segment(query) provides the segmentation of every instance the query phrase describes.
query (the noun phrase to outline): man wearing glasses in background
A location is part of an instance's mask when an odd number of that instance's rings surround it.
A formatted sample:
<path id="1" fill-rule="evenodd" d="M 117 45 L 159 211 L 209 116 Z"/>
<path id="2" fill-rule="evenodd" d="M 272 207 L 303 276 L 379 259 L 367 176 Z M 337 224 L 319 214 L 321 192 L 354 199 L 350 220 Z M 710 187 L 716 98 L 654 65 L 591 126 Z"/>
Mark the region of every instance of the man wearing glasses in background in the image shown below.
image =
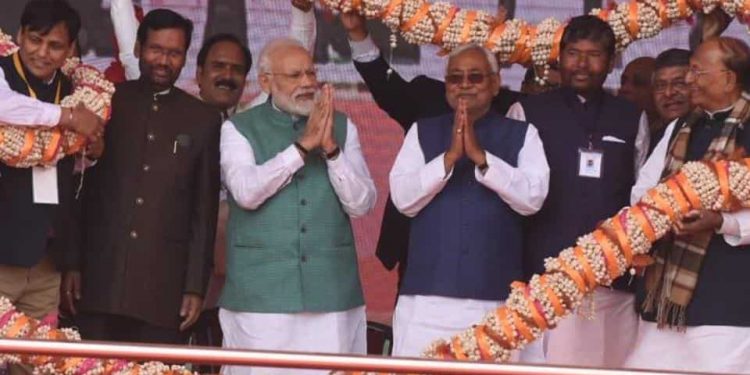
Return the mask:
<path id="1" fill-rule="evenodd" d="M 667 125 L 676 119 L 686 116 L 693 108 L 690 101 L 690 90 L 685 80 L 689 67 L 690 52 L 686 50 L 673 48 L 660 53 L 656 58 L 652 85 L 655 108 L 659 121 L 650 123 L 651 129 L 651 152 L 664 135 Z"/>

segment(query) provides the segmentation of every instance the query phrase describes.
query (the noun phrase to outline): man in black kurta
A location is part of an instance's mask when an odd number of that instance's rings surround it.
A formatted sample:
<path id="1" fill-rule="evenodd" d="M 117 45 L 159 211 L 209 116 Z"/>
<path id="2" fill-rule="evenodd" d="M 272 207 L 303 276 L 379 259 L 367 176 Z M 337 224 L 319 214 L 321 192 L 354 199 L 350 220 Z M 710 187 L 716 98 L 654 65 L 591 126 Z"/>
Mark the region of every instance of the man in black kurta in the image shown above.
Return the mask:
<path id="1" fill-rule="evenodd" d="M 149 12 L 138 30 L 141 79 L 119 84 L 113 100 L 112 118 L 108 126 L 103 157 L 85 176 L 84 244 L 77 260 L 79 271 L 66 275 L 64 287 L 81 296 L 77 308 L 80 312 L 77 322 L 85 339 L 174 343 L 183 342 L 182 332 L 194 323 L 199 314 L 209 274 L 217 214 L 217 198 L 219 191 L 219 154 L 218 150 L 220 117 L 218 111 L 174 86 L 184 64 L 193 24 L 173 11 L 160 9 Z"/>

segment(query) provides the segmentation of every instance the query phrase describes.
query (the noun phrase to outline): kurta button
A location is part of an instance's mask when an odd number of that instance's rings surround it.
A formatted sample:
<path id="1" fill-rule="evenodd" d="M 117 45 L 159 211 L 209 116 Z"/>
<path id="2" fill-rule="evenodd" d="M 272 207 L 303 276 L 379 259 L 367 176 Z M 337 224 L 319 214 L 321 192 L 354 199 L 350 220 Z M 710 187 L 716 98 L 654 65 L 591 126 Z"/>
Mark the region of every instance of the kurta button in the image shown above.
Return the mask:
<path id="1" fill-rule="evenodd" d="M 132 239 L 136 239 L 138 238 L 138 234 L 137 231 L 133 230 L 130 232 L 130 236 Z"/>
<path id="2" fill-rule="evenodd" d="M 305 262 L 307 261 L 307 257 L 304 255 L 302 255 L 301 258 L 301 262 Z"/>
<path id="3" fill-rule="evenodd" d="M 148 172 L 150 169 L 150 165 L 146 164 L 144 164 L 142 168 L 144 172 Z"/>
<path id="4" fill-rule="evenodd" d="M 304 199 L 301 199 L 300 203 L 303 207 L 304 206 L 307 204 L 307 201 Z"/>
<path id="5" fill-rule="evenodd" d="M 140 197 L 138 197 L 137 199 L 136 197 L 135 203 L 140 206 L 141 205 L 143 205 L 144 201 L 144 199 Z"/>
<path id="6" fill-rule="evenodd" d="M 154 141 L 155 139 L 155 135 L 152 133 L 148 133 L 147 135 L 147 139 L 150 141 Z"/>
<path id="7" fill-rule="evenodd" d="M 302 233 L 306 233 L 306 228 L 307 227 L 303 226 L 300 228 L 300 232 Z"/>

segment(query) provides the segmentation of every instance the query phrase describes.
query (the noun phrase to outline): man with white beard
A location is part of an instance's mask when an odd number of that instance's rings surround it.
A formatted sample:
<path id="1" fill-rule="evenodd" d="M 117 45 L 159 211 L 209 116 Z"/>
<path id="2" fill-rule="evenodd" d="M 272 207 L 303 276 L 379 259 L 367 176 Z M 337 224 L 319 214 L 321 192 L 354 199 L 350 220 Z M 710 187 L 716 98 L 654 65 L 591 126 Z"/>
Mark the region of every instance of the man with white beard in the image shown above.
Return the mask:
<path id="1" fill-rule="evenodd" d="M 260 56 L 258 80 L 262 88 L 271 98 L 266 103 L 236 115 L 221 126 L 221 167 L 229 194 L 230 215 L 227 230 L 227 266 L 226 281 L 219 303 L 221 309 L 219 315 L 224 337 L 223 347 L 232 348 L 366 354 L 366 324 L 364 303 L 350 218 L 363 215 L 372 209 L 376 200 L 376 191 L 362 154 L 356 128 L 343 114 L 333 111 L 333 88 L 328 84 L 319 89 L 312 57 L 300 43 L 292 39 L 278 39 L 267 44 Z M 286 371 L 277 369 L 257 369 L 229 366 L 223 368 L 223 374 L 280 374 Z M 294 369 L 293 374 L 307 373 Z"/>

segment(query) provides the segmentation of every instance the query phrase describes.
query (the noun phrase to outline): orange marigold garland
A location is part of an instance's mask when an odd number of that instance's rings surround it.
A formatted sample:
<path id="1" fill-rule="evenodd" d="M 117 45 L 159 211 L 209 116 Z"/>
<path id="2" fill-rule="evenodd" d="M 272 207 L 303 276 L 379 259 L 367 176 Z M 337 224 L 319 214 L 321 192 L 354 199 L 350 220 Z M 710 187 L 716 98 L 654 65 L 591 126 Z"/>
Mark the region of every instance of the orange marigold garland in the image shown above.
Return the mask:
<path id="1" fill-rule="evenodd" d="M 660 238 L 670 231 L 673 224 L 695 205 L 719 211 L 733 211 L 750 206 L 750 158 L 743 161 L 697 162 L 687 163 L 678 174 L 653 188 L 633 207 L 623 209 L 616 215 L 606 220 L 592 233 L 580 237 L 575 248 L 564 249 L 557 258 L 548 258 L 545 263 L 546 274 L 533 276 L 529 284 L 515 283 L 511 286 L 511 292 L 504 306 L 486 316 L 479 324 L 459 334 L 451 340 L 434 342 L 425 354 L 429 358 L 456 358 L 465 357 L 471 360 L 483 360 L 474 349 L 487 338 L 503 338 L 497 341 L 492 360 L 502 362 L 508 359 L 513 349 L 522 347 L 530 341 L 516 330 L 509 338 L 506 320 L 519 319 L 537 339 L 545 329 L 552 328 L 582 302 L 584 296 L 593 290 L 589 285 L 584 285 L 576 279 L 589 280 L 593 276 L 597 285 L 610 285 L 615 278 L 624 274 L 626 269 L 634 264 L 633 257 L 646 256 L 654 240 Z M 687 194 L 694 195 L 691 205 L 684 205 Z M 476 335 L 481 330 L 484 334 Z"/>
<path id="2" fill-rule="evenodd" d="M 399 32 L 407 42 L 417 44 L 436 44 L 445 51 L 449 51 L 461 44 L 472 43 L 482 44 L 496 54 L 501 64 L 512 64 L 533 65 L 542 74 L 541 83 L 545 82 L 550 63 L 558 59 L 559 51 L 558 45 L 565 25 L 551 17 L 535 25 L 516 19 L 500 22 L 486 12 L 459 8 L 447 2 L 430 3 L 426 0 L 321 0 L 329 8 L 344 12 L 354 11 L 368 18 L 382 20 L 394 33 Z M 624 49 L 633 41 L 652 37 L 678 21 L 690 18 L 697 11 L 708 13 L 718 8 L 747 25 L 750 32 L 750 0 L 721 0 L 703 1 L 681 0 L 633 0 L 605 9 L 595 9 L 590 13 L 608 22 L 615 32 L 618 52 Z"/>
<path id="3" fill-rule="evenodd" d="M 11 166 L 21 168 L 43 165 L 53 165 L 66 155 L 74 154 L 82 151 L 87 143 L 86 138 L 74 132 L 54 127 L 31 127 L 0 123 L 0 161 Z M 74 92 L 62 99 L 61 106 L 71 108 L 82 103 L 89 109 L 105 120 L 110 116 L 111 98 L 114 92 L 114 85 L 92 66 L 82 64 L 78 58 L 72 58 L 67 60 L 61 71 L 72 80 Z M 9 36 L 0 30 L 0 56 L 9 56 L 15 53 L 18 49 Z"/>
<path id="4" fill-rule="evenodd" d="M 123 360 L 107 360 L 90 358 L 60 357 L 55 357 L 39 355 L 24 355 L 0 354 L 0 363 L 21 363 L 35 367 L 35 374 L 97 375 L 188 375 L 194 373 L 182 366 L 168 365 L 158 362 L 150 362 L 141 364 Z M 72 329 L 55 329 L 16 310 L 12 303 L 5 297 L 0 297 L 0 338 L 30 339 L 64 341 L 81 341 L 80 335 Z"/>

